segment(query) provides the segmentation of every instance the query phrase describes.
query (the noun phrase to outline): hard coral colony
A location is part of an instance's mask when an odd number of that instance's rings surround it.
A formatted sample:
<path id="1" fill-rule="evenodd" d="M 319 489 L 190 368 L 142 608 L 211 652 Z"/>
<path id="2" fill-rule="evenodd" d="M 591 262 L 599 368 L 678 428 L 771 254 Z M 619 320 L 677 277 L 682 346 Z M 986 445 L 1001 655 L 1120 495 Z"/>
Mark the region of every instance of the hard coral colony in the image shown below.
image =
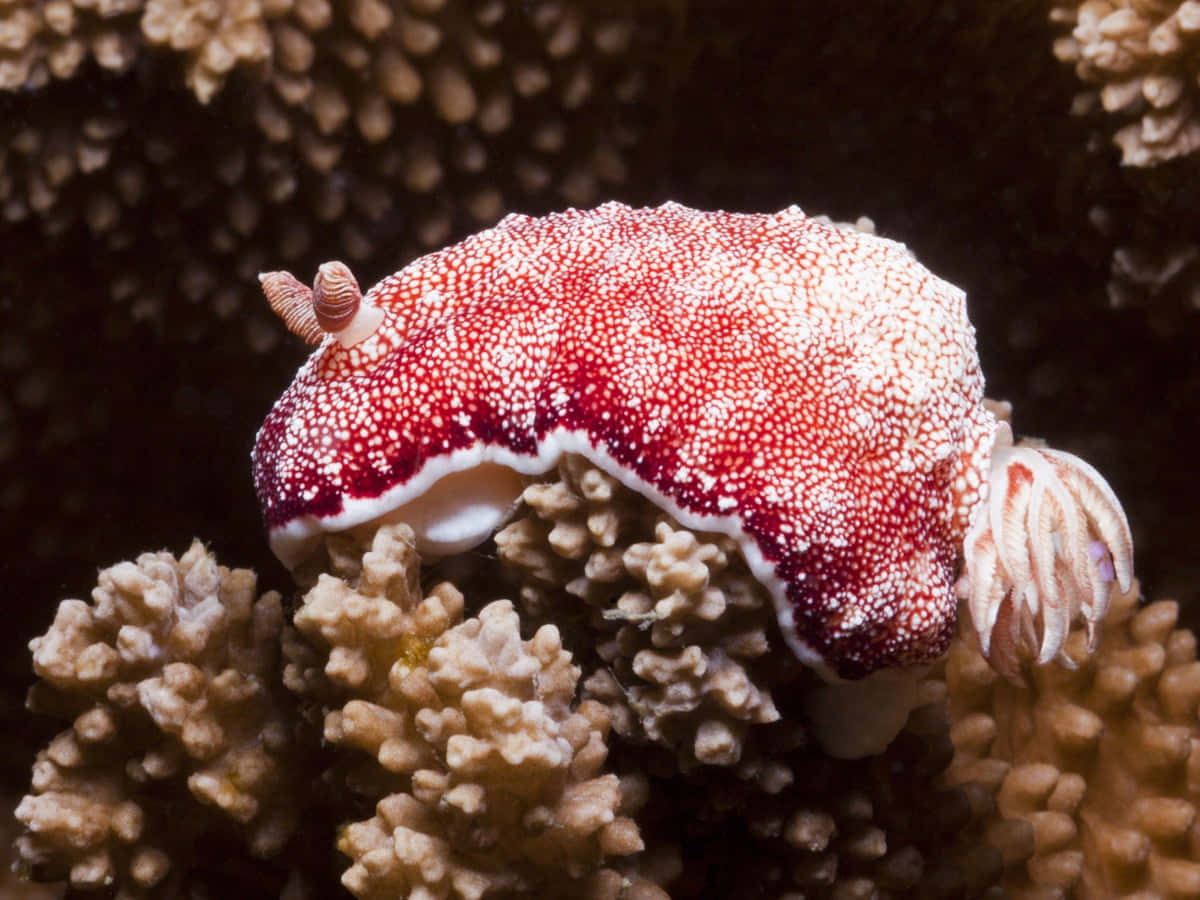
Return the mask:
<path id="1" fill-rule="evenodd" d="M 462 243 L 420 259 L 364 294 L 341 263 L 323 265 L 311 291 L 285 272 L 261 276 L 268 299 L 292 330 L 319 347 L 265 420 L 253 454 L 256 485 L 277 555 L 294 567 L 325 533 L 383 520 L 412 524 L 418 548 L 427 558 L 459 552 L 486 540 L 515 508 L 528 477 L 549 472 L 565 454 L 579 456 L 658 505 L 688 528 L 729 535 L 773 598 L 782 635 L 799 659 L 832 681 L 927 662 L 946 651 L 955 623 L 956 592 L 967 599 L 983 647 L 1000 670 L 1015 676 L 1024 661 L 1059 659 L 1072 621 L 1082 616 L 1090 637 L 1106 609 L 1111 583 L 1132 584 L 1131 538 L 1118 503 L 1099 473 L 1071 455 L 1033 446 L 1012 446 L 1011 432 L 984 407 L 982 378 L 962 292 L 926 271 L 901 244 L 812 220 L 793 207 L 771 216 L 699 212 L 676 204 L 641 210 L 613 204 L 534 219 L 515 215 Z"/>

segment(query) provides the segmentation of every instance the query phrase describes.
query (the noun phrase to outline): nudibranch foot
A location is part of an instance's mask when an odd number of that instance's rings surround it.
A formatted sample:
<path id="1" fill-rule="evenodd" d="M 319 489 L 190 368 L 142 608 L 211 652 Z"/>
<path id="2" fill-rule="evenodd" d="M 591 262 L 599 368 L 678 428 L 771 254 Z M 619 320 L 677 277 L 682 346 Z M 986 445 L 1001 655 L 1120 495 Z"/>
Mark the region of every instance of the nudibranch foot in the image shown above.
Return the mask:
<path id="1" fill-rule="evenodd" d="M 1098 625 L 1106 614 L 1114 581 L 1123 593 L 1129 590 L 1133 579 L 1132 539 L 1122 507 L 1108 484 L 1094 468 L 1074 455 L 1028 442 L 1014 446 L 1010 426 L 1000 422 L 991 455 L 988 501 L 975 515 L 964 541 L 965 570 L 957 589 L 966 600 L 984 654 L 1000 673 L 1017 680 L 1025 663 L 1044 664 L 1053 660 L 1069 667 L 1073 665 L 1063 648 L 1073 623 L 1081 621 L 1087 633 L 1089 650 L 1094 649 Z"/>

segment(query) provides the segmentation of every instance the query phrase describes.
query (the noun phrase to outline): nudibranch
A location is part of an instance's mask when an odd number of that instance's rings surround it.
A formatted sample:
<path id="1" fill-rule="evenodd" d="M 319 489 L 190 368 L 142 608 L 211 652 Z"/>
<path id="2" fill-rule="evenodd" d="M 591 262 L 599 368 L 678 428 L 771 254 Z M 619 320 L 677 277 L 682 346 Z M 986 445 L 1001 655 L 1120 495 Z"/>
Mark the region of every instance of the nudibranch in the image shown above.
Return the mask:
<path id="1" fill-rule="evenodd" d="M 696 211 L 673 203 L 649 210 L 611 204 L 536 218 L 512 214 L 493 228 L 410 264 L 363 294 L 347 266 L 323 264 L 312 290 L 282 271 L 260 276 L 269 301 L 293 331 L 318 347 L 266 419 L 253 452 L 254 476 L 274 550 L 287 566 L 298 564 L 323 533 L 396 517 L 413 525 L 423 554 L 457 553 L 487 539 L 510 513 L 528 479 L 551 469 L 563 454 L 580 454 L 668 512 L 688 528 L 730 534 L 775 600 L 781 632 L 799 658 L 832 680 L 927 662 L 945 651 L 954 628 L 958 594 L 966 598 L 984 647 L 1004 670 L 1060 656 L 1071 622 L 1081 617 L 1092 631 L 1114 580 L 1129 589 L 1132 545 L 1120 506 L 1100 475 L 1074 456 L 1017 445 L 984 405 L 983 383 L 963 292 L 929 272 L 899 243 L 811 219 L 794 207 L 772 215 Z"/>

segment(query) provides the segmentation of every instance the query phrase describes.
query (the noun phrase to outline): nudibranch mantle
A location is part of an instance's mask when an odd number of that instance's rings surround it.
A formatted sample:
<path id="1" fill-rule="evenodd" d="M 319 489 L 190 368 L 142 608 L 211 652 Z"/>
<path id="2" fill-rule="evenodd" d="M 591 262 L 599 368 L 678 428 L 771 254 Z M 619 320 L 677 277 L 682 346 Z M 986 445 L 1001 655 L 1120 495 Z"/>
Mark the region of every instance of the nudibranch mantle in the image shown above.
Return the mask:
<path id="1" fill-rule="evenodd" d="M 997 422 L 984 406 L 982 380 L 963 292 L 929 273 L 901 244 L 810 219 L 793 207 L 772 215 L 696 211 L 673 203 L 649 210 L 610 204 L 536 218 L 511 214 L 491 229 L 417 260 L 360 297 L 373 325 L 351 339 L 322 333 L 310 320 L 288 326 L 320 344 L 268 416 L 253 449 L 254 476 L 274 550 L 287 565 L 296 565 L 320 535 L 391 515 L 429 520 L 423 538 L 433 552 L 455 552 L 487 538 L 519 497 L 523 477 L 546 473 L 564 453 L 581 454 L 694 529 L 727 533 L 737 540 L 750 567 L 774 596 L 782 632 L 796 655 L 827 676 L 858 677 L 879 668 L 918 664 L 944 652 L 954 628 L 959 556 L 969 525 L 985 501 Z M 304 309 L 305 288 L 283 272 L 262 278 L 293 318 Z M 327 295 L 359 297 L 352 275 L 323 266 Z M 1004 562 L 992 554 L 990 576 Z"/>

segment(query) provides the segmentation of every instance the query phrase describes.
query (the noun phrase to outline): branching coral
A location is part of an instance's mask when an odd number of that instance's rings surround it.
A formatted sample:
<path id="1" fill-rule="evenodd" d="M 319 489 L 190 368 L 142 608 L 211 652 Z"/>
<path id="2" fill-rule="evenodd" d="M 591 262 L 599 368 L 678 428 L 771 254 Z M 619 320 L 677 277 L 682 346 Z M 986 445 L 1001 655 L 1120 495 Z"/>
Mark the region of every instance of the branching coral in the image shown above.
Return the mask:
<path id="1" fill-rule="evenodd" d="M 394 779 L 393 790 L 377 804 L 375 817 L 346 827 L 338 845 L 354 862 L 342 882 L 359 897 L 473 897 L 550 889 L 601 897 L 615 874 L 602 868 L 607 857 L 625 857 L 643 849 L 636 824 L 625 813 L 621 781 L 605 770 L 609 712 L 596 701 L 573 702 L 579 673 L 553 625 L 542 625 L 530 640 L 521 639 L 518 616 L 507 601 L 492 601 L 474 617 L 462 620 L 463 595 L 446 582 L 421 595 L 412 531 L 406 526 L 384 526 L 375 535 L 360 564 L 342 567 L 343 577 L 322 574 L 295 618 L 297 628 L 327 650 L 324 675 L 351 698 L 326 716 L 325 735 L 333 744 L 367 750 Z M 288 682 L 303 692 L 315 677 L 310 659 L 289 666 Z"/>
<path id="2" fill-rule="evenodd" d="M 984 661 L 969 631 L 956 641 L 942 669 L 956 755 L 947 775 L 950 783 L 979 785 L 996 799 L 988 834 L 1009 860 L 1029 857 L 1026 863 L 1011 870 L 1006 883 L 1018 896 L 1073 895 L 1096 897 L 1135 894 L 1180 897 L 1200 894 L 1200 857 L 1196 842 L 1200 732 L 1196 719 L 1200 695 L 1200 671 L 1194 633 L 1176 628 L 1178 604 L 1164 600 L 1139 608 L 1137 588 L 1113 598 L 1096 655 L 1089 655 L 1082 632 L 1070 637 L 1065 649 L 1075 669 L 1054 665 L 1038 668 L 1022 686 L 997 677 Z"/>
<path id="3" fill-rule="evenodd" d="M 0 494 L 5 523 L 36 522 L 8 534 L 45 574 L 67 564 L 83 571 L 117 550 L 69 524 L 85 507 L 106 506 L 128 490 L 98 464 L 52 500 L 59 514 L 50 517 L 34 489 L 42 471 L 65 467 L 86 443 L 103 440 L 120 412 L 119 392 L 92 396 L 90 366 L 110 372 L 121 358 L 140 372 L 191 353 L 189 380 L 149 404 L 189 417 L 183 397 L 248 397 L 202 372 L 206 362 L 225 374 L 245 366 L 244 349 L 286 360 L 283 330 L 262 302 L 254 276 L 284 263 L 308 279 L 325 258 L 399 262 L 496 220 L 506 211 L 588 203 L 624 183 L 643 126 L 667 27 L 659 5 L 464 1 L 381 4 L 215 0 L 209 3 L 8 0 L 0 3 L 0 71 L 13 73 L 0 86 L 0 233 L 6 252 L 0 284 L 7 319 L 0 359 L 0 456 L 26 478 L 10 479 Z M 220 51 L 245 15 L 265 24 L 269 55 L 259 62 Z M 42 20 L 55 16 L 85 60 L 69 67 L 48 68 L 59 34 Z M 465 119 L 454 85 L 466 80 L 475 110 Z M 186 83 L 188 75 L 212 94 L 204 106 Z M 121 47 L 91 64 L 89 54 L 110 44 Z M 383 32 L 370 23 L 381 13 L 393 19 Z"/>
<path id="4" fill-rule="evenodd" d="M 667 522 L 657 510 L 578 458 L 569 458 L 551 482 L 529 486 L 525 509 L 498 539 L 504 561 L 521 572 L 522 604 L 531 620 L 562 622 L 569 638 L 599 650 L 586 656 L 595 670 L 562 734 L 589 738 L 570 765 L 594 772 L 608 753 L 602 741 L 611 714 L 622 732 L 620 771 L 654 773 L 623 776 L 616 794 L 613 774 L 588 779 L 592 808 L 584 833 L 616 811 L 635 815 L 652 840 L 632 870 L 608 869 L 570 883 L 576 896 L 610 896 L 629 879 L 637 888 L 626 896 L 652 896 L 653 881 L 670 882 L 672 896 L 737 895 L 747 886 L 822 896 L 862 895 L 878 889 L 903 892 L 925 883 L 979 897 L 1004 869 L 999 852 L 979 843 L 984 811 L 971 804 L 967 788 L 940 788 L 935 781 L 951 757 L 947 721 L 933 705 L 918 711 L 884 755 L 863 761 L 835 761 L 824 755 L 807 732 L 793 691 L 788 714 L 780 719 L 768 690 L 796 680 L 796 671 L 773 665 L 751 676 L 743 665 L 766 653 L 770 606 L 761 590 L 745 583 L 737 555 Z M 421 885 L 437 896 L 512 890 L 547 877 L 545 853 L 532 854 L 528 818 L 502 826 L 511 865 L 504 878 L 478 862 L 490 859 L 497 831 L 484 829 L 497 792 L 512 791 L 466 770 L 500 733 L 481 741 L 503 696 L 529 696 L 528 672 L 542 668 L 536 687 L 544 711 L 568 708 L 579 675 L 555 640 L 548 654 L 538 652 L 548 628 L 521 642 L 516 611 L 500 600 L 459 625 L 463 595 L 444 582 L 421 596 L 410 535 L 404 527 L 386 526 L 372 536 L 326 538 L 326 566 L 339 576 L 320 575 L 297 617 L 297 626 L 328 654 L 294 646 L 288 681 L 297 691 L 335 707 L 326 718 L 326 739 L 372 753 L 382 770 L 347 778 L 386 795 L 372 818 L 344 830 L 340 847 L 356 860 L 344 881 L 359 896 L 395 895 Z M 510 699 L 513 718 L 503 725 L 505 754 L 544 759 L 545 737 Z M 641 679 L 631 662 L 640 652 L 656 660 L 696 657 L 701 662 L 679 678 Z M 692 678 L 725 653 L 738 677 Z M 477 574 L 459 581 L 486 596 L 494 577 Z M 735 734 L 708 755 L 704 733 Z M 329 693 L 329 682 L 355 698 L 348 703 Z M 622 691 L 612 671 L 628 675 L 632 688 Z M 529 790 L 543 790 L 545 783 L 528 776 Z M 556 660 L 549 671 L 530 654 Z M 379 787 L 390 771 L 399 787 Z M 360 560 L 360 539 L 372 544 Z"/>
<path id="5" fill-rule="evenodd" d="M 1099 90 L 1081 94 L 1076 101 L 1077 112 L 1087 112 L 1099 105 L 1107 112 L 1134 121 L 1119 128 L 1113 139 L 1121 149 L 1125 166 L 1150 166 L 1193 153 L 1200 145 L 1200 118 L 1197 113 L 1200 36 L 1200 2 L 1164 0 L 1088 0 L 1084 3 L 1055 5 L 1051 19 L 1072 29 L 1070 35 L 1055 42 L 1054 52 L 1061 61 L 1073 64 L 1078 77 L 1087 84 L 1099 86 Z"/>
<path id="6" fill-rule="evenodd" d="M 255 125 L 272 145 L 293 146 L 301 159 L 320 174 L 337 169 L 347 148 L 353 148 L 388 185 L 374 197 L 375 206 L 391 207 L 393 194 L 408 194 L 421 210 L 414 228 L 419 245 L 430 248 L 447 240 L 458 218 L 484 224 L 497 220 L 514 196 L 559 192 L 570 202 L 583 205 L 595 197 L 598 182 L 623 180 L 625 147 L 633 137 L 623 129 L 595 131 L 585 152 L 556 172 L 564 150 L 581 145 L 573 138 L 588 110 L 612 101 L 631 103 L 640 89 L 639 68 L 627 64 L 639 20 L 628 7 L 599 12 L 583 3 L 487 4 L 480 6 L 443 0 L 396 5 L 370 0 L 338 5 L 316 0 L 267 4 L 202 3 L 156 0 L 148 4 L 141 25 L 147 40 L 185 53 L 188 84 L 203 103 L 212 99 L 234 67 L 246 69 L 251 85 L 250 107 Z M 511 160 L 515 183 L 504 183 L 490 164 L 499 147 L 510 152 L 514 127 L 529 136 L 518 158 Z M 366 256 L 348 243 L 351 259 Z M 368 153 L 362 145 L 380 145 L 379 153 Z"/>
<path id="7" fill-rule="evenodd" d="M 625 741 L 621 758 L 627 768 L 652 772 L 646 809 L 639 816 L 653 860 L 678 855 L 668 880 L 672 896 L 747 896 L 794 891 L 810 896 L 868 896 L 879 890 L 903 893 L 924 885 L 981 897 L 1004 869 L 999 852 L 981 842 L 982 814 L 970 801 L 968 790 L 938 786 L 937 778 L 951 757 L 947 721 L 935 705 L 917 710 L 885 752 L 866 760 L 836 760 L 823 753 L 805 721 L 804 700 L 811 685 L 788 652 L 770 653 L 778 638 L 770 599 L 748 572 L 730 541 L 681 529 L 654 506 L 577 457 L 568 457 L 551 480 L 528 487 L 516 517 L 495 539 L 501 560 L 520 573 L 522 603 L 532 616 L 564 622 L 568 637 L 582 647 L 596 646 L 582 693 L 611 707 L 616 731 Z"/>
<path id="8" fill-rule="evenodd" d="M 993 897 L 1006 862 L 983 834 L 989 807 L 984 793 L 971 786 L 946 786 L 940 777 L 952 756 L 948 722 L 941 706 L 935 701 L 914 710 L 900 734 L 882 754 L 863 760 L 835 760 L 820 752 L 797 721 L 797 711 L 788 710 L 789 721 L 763 727 L 758 735 L 766 761 L 755 780 L 747 780 L 724 767 L 703 767 L 685 776 L 653 782 L 650 802 L 639 818 L 651 849 L 662 843 L 679 849 L 682 859 L 669 887 L 675 898 L 712 897 L 742 898 L 797 895 L 816 898 L 867 897 Z"/>
<path id="9" fill-rule="evenodd" d="M 186 867 L 193 843 L 206 833 L 238 828 L 256 855 L 276 854 L 294 829 L 301 755 L 296 752 L 276 675 L 282 617 L 279 596 L 271 592 L 256 599 L 254 573 L 221 567 L 198 541 L 179 560 L 165 552 L 148 554 L 102 571 L 91 602 L 64 600 L 49 631 L 31 643 L 39 683 L 31 695 L 32 707 L 75 717 L 72 727 L 60 733 L 38 757 L 33 776 L 33 791 L 18 804 L 17 817 L 28 829 L 17 843 L 24 864 L 51 872 L 68 870 L 72 886 L 91 889 L 119 882 L 130 896 L 164 886 L 164 879 Z M 199 802 L 196 816 L 177 817 L 170 811 L 188 791 Z"/>
<path id="10" fill-rule="evenodd" d="M 237 151 L 203 155 L 210 180 L 225 182 L 211 219 L 218 224 L 212 249 L 225 253 L 252 237 L 282 242 L 271 255 L 293 260 L 305 252 L 311 225 L 342 218 L 348 205 L 358 214 L 340 228 L 341 256 L 362 260 L 376 246 L 372 225 L 386 216 L 405 219 L 409 252 L 438 245 L 466 223 L 491 224 L 514 202 L 559 195 L 577 206 L 592 202 L 601 186 L 625 179 L 625 154 L 635 135 L 618 111 L 640 99 L 646 62 L 637 58 L 638 35 L 656 18 L 623 6 L 599 12 L 588 4 L 420 2 L 397 6 L 369 0 L 342 5 L 313 0 L 260 3 L 237 0 L 130 0 L 102 6 L 15 2 L 0 6 L 0 40 L 21 59 L 0 65 L 0 90 L 42 86 L 46 79 L 40 60 L 61 56 L 50 38 L 81 48 L 88 42 L 72 36 L 94 19 L 119 31 L 120 59 L 103 58 L 111 68 L 126 68 L 142 42 L 175 50 L 184 56 L 187 85 L 202 104 L 212 102 L 233 70 L 244 74 L 244 98 L 220 115 L 259 134 Z M 79 213 L 66 189 L 72 179 L 84 178 L 86 223 L 97 234 L 127 233 L 131 224 L 124 207 L 140 205 L 176 172 L 189 144 L 171 131 L 141 133 L 107 167 L 106 136 L 125 127 L 128 105 L 112 110 L 98 148 L 92 123 L 82 133 L 74 115 L 64 119 L 30 102 L 13 119 L 29 121 L 0 156 L 0 201 L 10 222 L 34 216 L 57 234 Z M 290 230 L 262 235 L 264 208 L 277 207 L 297 193 L 305 198 Z M 193 273 L 179 284 L 184 293 L 219 294 L 219 267 L 196 253 L 208 280 Z M 74 76 L 83 48 L 51 68 L 60 79 Z M 510 162 L 502 170 L 494 163 L 500 154 Z M 298 159 L 312 171 L 295 174 Z"/>
<path id="11" fill-rule="evenodd" d="M 652 57 L 644 51 L 662 31 L 658 9 L 571 3 L 362 3 L 135 0 L 60 2 L 0 1 L 0 119 L 8 126 L 0 130 L 0 232 L 9 251 L 3 279 L 13 278 L 11 309 L 34 309 L 11 322 L 15 354 L 0 353 L 0 368 L 19 367 L 0 387 L 0 449 L 16 468 L 32 470 L 45 463 L 44 444 L 69 445 L 102 432 L 108 402 L 77 409 L 70 373 L 58 367 L 63 333 L 103 333 L 85 352 L 98 353 L 130 345 L 202 343 L 209 358 L 244 351 L 280 351 L 282 330 L 255 290 L 255 274 L 280 261 L 306 273 L 330 255 L 350 260 L 411 258 L 457 234 L 491 224 L 509 209 L 586 203 L 625 180 L 629 148 L 638 136 Z M 55 527 L 17 482 L 0 499 L 11 521 L 37 520 L 42 531 Z M 86 245 L 86 266 L 49 265 Z M 102 78 L 81 61 L 90 46 L 107 68 Z M 47 534 L 49 553 L 69 541 Z M 99 476 L 84 491 L 95 501 Z"/>
<path id="12" fill-rule="evenodd" d="M 747 582 L 736 554 L 713 538 L 681 529 L 650 504 L 574 457 L 548 481 L 528 486 L 521 509 L 498 541 L 500 559 L 473 553 L 422 566 L 409 527 L 395 524 L 327 537 L 321 567 L 296 614 L 296 630 L 282 629 L 277 596 L 255 598 L 252 574 L 220 568 L 198 543 L 180 559 L 153 553 L 103 572 L 92 605 L 66 600 L 48 634 L 35 642 L 36 706 L 76 717 L 38 758 L 32 791 L 17 811 L 28 831 L 17 842 L 26 864 L 40 877 L 71 876 L 76 887 L 111 883 L 132 896 L 166 884 L 193 864 L 194 838 L 231 821 L 259 854 L 278 851 L 297 804 L 327 792 L 305 815 L 348 819 L 337 845 L 352 861 L 342 880 L 359 897 L 555 895 L 652 898 L 800 893 L 815 897 L 874 896 L 1036 896 L 1073 891 L 1090 897 L 1144 890 L 1163 896 L 1194 896 L 1200 885 L 1195 839 L 1200 687 L 1195 635 L 1175 627 L 1176 603 L 1138 607 L 1135 591 L 1113 598 L 1091 656 L 1082 630 L 1064 645 L 1073 670 L 1053 662 L 1034 668 L 1023 685 L 998 676 L 981 654 L 972 628 L 962 629 L 946 659 L 918 686 L 919 705 L 884 752 L 859 760 L 834 759 L 822 751 L 805 710 L 806 678 L 768 651 L 777 638 L 760 588 Z M 303 790 L 294 775 L 316 749 L 293 743 L 289 703 L 270 688 L 283 645 L 285 682 L 324 729 L 333 767 Z M 495 595 L 508 592 L 504 571 L 517 577 L 522 612 Z"/>
<path id="13" fill-rule="evenodd" d="M 1178 330 L 1180 316 L 1200 307 L 1200 282 L 1197 249 L 1200 244 L 1192 212 L 1196 204 L 1194 189 L 1200 140 L 1200 4 L 1192 0 L 1088 0 L 1084 2 L 1057 2 L 1050 19 L 1070 32 L 1054 42 L 1054 55 L 1071 66 L 1088 88 L 1076 95 L 1071 111 L 1096 123 L 1097 137 L 1081 155 L 1080 175 L 1087 182 L 1088 222 L 1112 246 L 1108 295 L 1112 307 L 1146 307 L 1153 328 L 1165 336 Z M 1108 134 L 1121 154 L 1122 170 L 1118 173 L 1098 147 Z"/>
<path id="14" fill-rule="evenodd" d="M 779 716 L 768 688 L 751 671 L 770 649 L 766 631 L 775 614 L 769 596 L 747 571 L 731 539 L 708 536 L 701 538 L 670 523 L 647 502 L 579 457 L 569 457 L 559 469 L 558 481 L 530 486 L 523 495 L 527 511 L 495 536 L 500 557 L 527 578 L 521 597 L 528 610 L 554 618 L 570 614 L 563 606 L 585 601 L 590 627 L 601 634 L 595 650 L 603 663 L 586 680 L 585 693 L 613 706 L 617 732 L 679 749 L 683 763 L 733 764 L 740 759 L 747 725 L 775 721 Z"/>
<path id="15" fill-rule="evenodd" d="M 143 0 L 49 0 L 45 2 L 23 2 L 19 0 L 8 0 L 0 5 L 0 90 L 41 87 L 51 78 L 65 79 L 75 75 L 84 61 L 92 57 L 105 69 L 122 72 L 133 63 L 137 53 L 137 16 Z"/>

